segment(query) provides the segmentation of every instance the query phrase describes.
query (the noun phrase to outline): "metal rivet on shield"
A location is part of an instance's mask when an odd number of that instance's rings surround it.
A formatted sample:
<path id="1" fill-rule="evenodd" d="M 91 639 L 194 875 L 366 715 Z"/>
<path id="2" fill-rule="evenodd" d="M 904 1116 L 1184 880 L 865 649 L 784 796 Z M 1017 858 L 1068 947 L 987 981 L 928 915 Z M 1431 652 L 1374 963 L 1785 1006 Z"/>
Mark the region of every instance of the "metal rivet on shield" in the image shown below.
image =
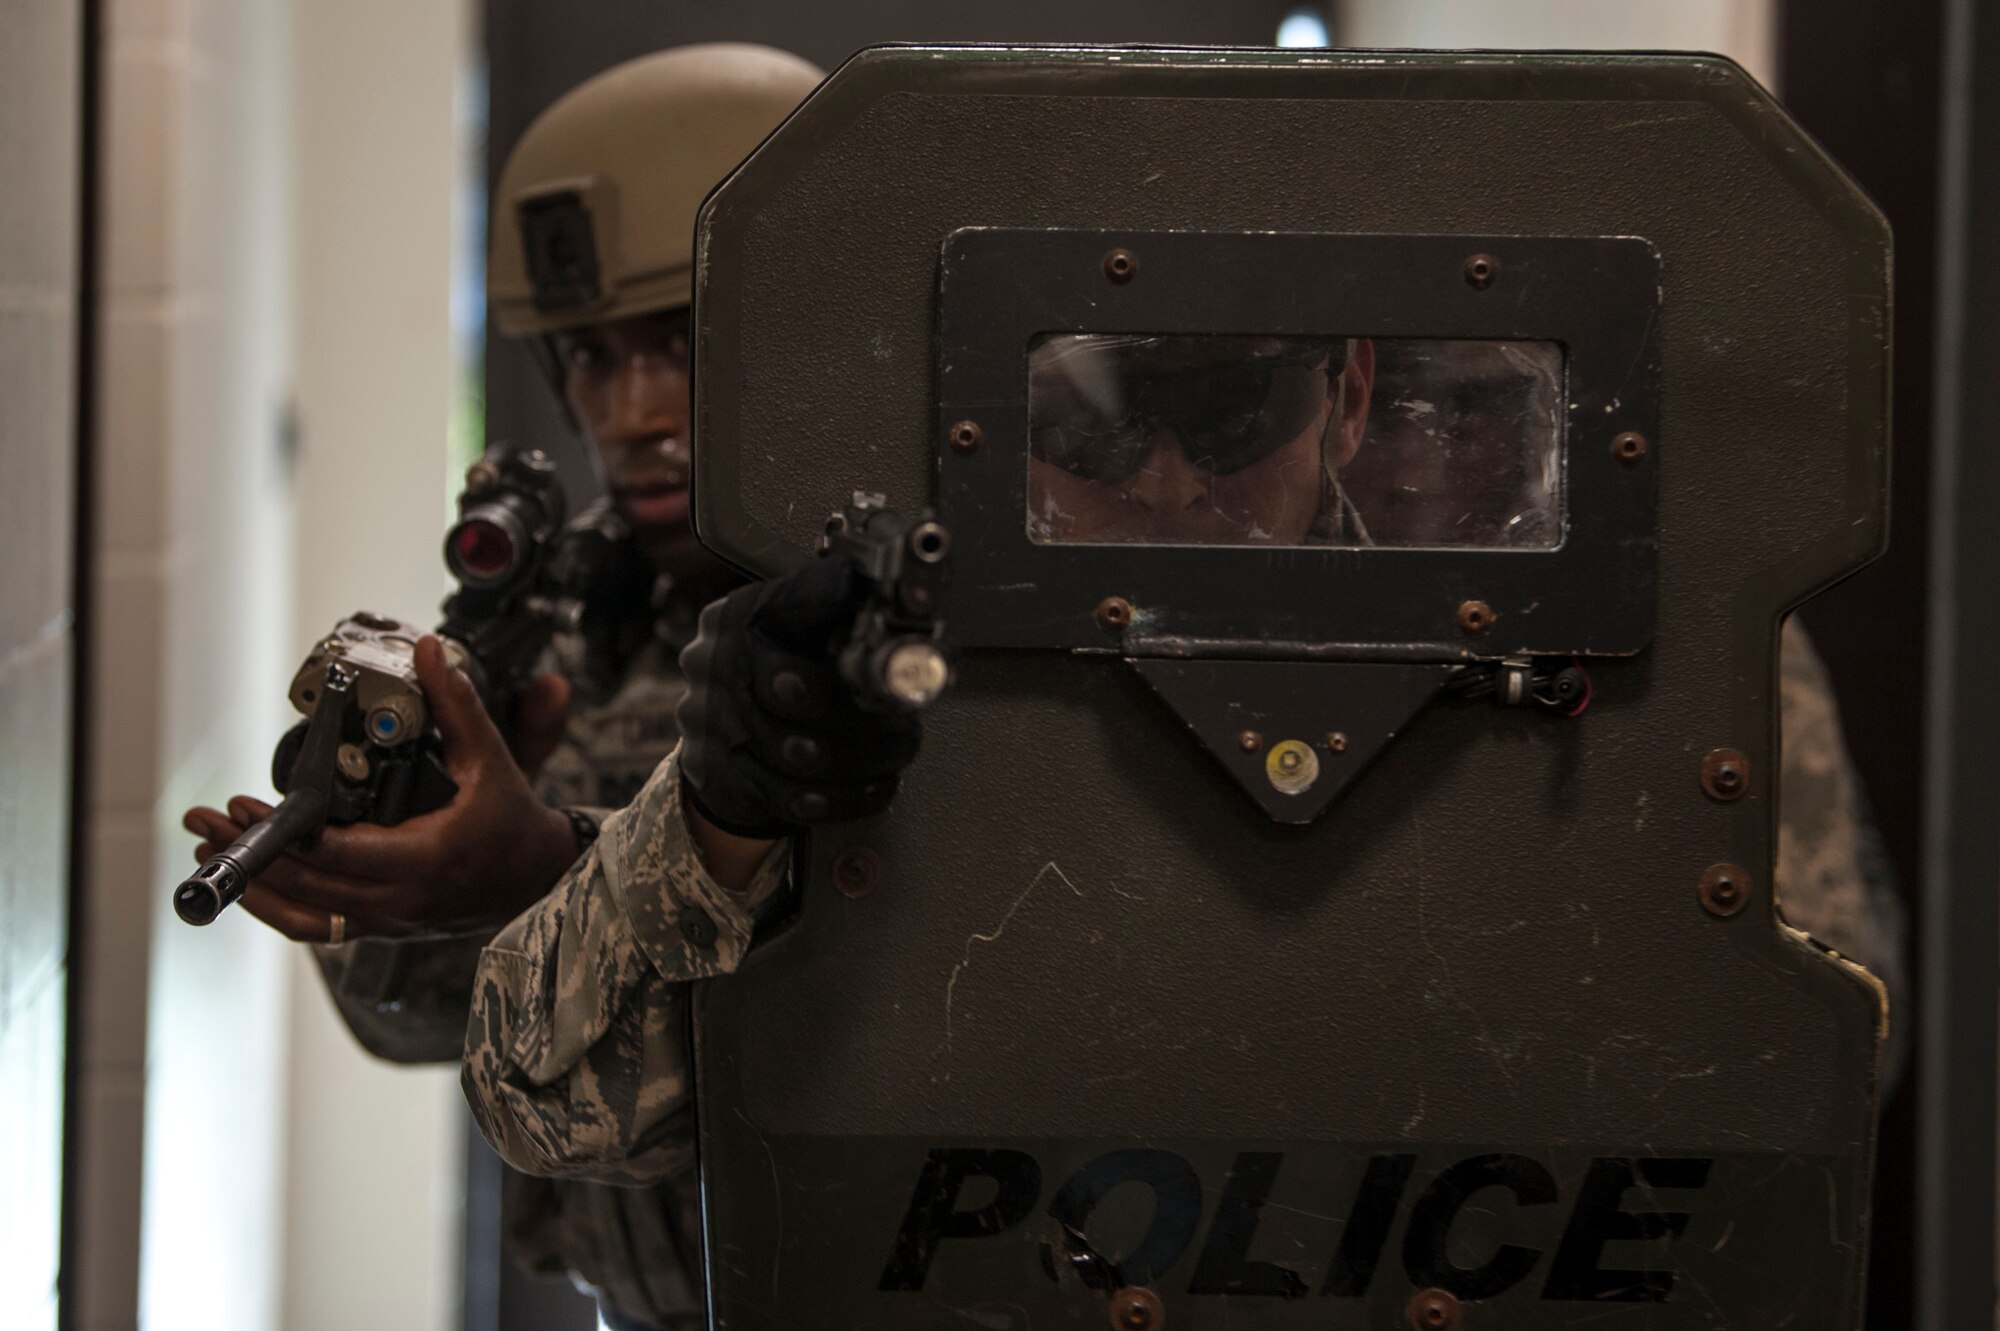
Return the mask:
<path id="1" fill-rule="evenodd" d="M 1612 442 L 1612 454 L 1621 462 L 1628 464 L 1636 463 L 1645 457 L 1648 449 L 1648 443 L 1645 437 L 1637 432 L 1627 431 L 1616 435 Z"/>
<path id="2" fill-rule="evenodd" d="M 983 431 L 976 422 L 968 419 L 956 422 L 948 431 L 948 441 L 952 449 L 959 454 L 971 454 L 979 448 L 983 439 Z"/>
<path id="3" fill-rule="evenodd" d="M 872 848 L 861 846 L 850 846 L 834 855 L 831 867 L 832 878 L 835 885 L 845 896 L 860 897 L 872 891 L 879 881 L 881 868 L 880 854 Z"/>
<path id="4" fill-rule="evenodd" d="M 1106 254 L 1103 263 L 1104 273 L 1114 283 L 1122 284 L 1130 281 L 1137 273 L 1139 264 L 1137 256 L 1128 249 L 1116 248 Z"/>
<path id="5" fill-rule="evenodd" d="M 1443 1289 L 1431 1288 L 1416 1292 L 1407 1306 L 1408 1324 L 1415 1331 L 1448 1331 L 1459 1326 L 1461 1318 L 1461 1307 L 1457 1298 Z"/>
<path id="6" fill-rule="evenodd" d="M 1324 741 L 1325 746 L 1331 753 L 1343 753 L 1348 746 L 1349 740 L 1343 731 L 1332 731 L 1327 734 Z"/>
<path id="7" fill-rule="evenodd" d="M 1741 912 L 1748 903 L 1751 891 L 1749 876 L 1745 870 L 1732 864 L 1718 863 L 1705 871 L 1699 884 L 1699 894 L 1702 905 L 1708 912 L 1720 918 L 1730 918 Z"/>
<path id="8" fill-rule="evenodd" d="M 1238 737 L 1239 748 L 1246 753 L 1255 753 L 1261 748 L 1263 741 L 1261 734 L 1254 730 L 1243 730 Z"/>
<path id="9" fill-rule="evenodd" d="M 1474 288 L 1482 290 L 1491 286 L 1496 279 L 1500 265 L 1494 257 L 1481 253 L 1470 256 L 1466 261 L 1464 267 L 1465 281 Z"/>
<path id="10" fill-rule="evenodd" d="M 1488 603 L 1481 600 L 1468 600 L 1461 603 L 1457 612 L 1457 621 L 1462 630 L 1469 634 L 1483 634 L 1491 628 L 1497 616 Z"/>
<path id="11" fill-rule="evenodd" d="M 1703 759 L 1701 777 L 1703 789 L 1713 799 L 1725 802 L 1735 801 L 1748 792 L 1750 777 L 1750 768 L 1747 758 L 1739 751 L 1732 748 L 1719 748 L 1709 752 Z"/>
<path id="12" fill-rule="evenodd" d="M 1131 1286 L 1115 1291 L 1110 1304 L 1110 1324 L 1117 1331 L 1159 1331 L 1165 1324 L 1164 1308 L 1156 1293 L 1144 1287 Z"/>
<path id="13" fill-rule="evenodd" d="M 1121 597 L 1111 596 L 1100 601 L 1095 610 L 1095 618 L 1103 628 L 1113 631 L 1121 631 L 1133 621 L 1134 608 L 1130 602 Z"/>

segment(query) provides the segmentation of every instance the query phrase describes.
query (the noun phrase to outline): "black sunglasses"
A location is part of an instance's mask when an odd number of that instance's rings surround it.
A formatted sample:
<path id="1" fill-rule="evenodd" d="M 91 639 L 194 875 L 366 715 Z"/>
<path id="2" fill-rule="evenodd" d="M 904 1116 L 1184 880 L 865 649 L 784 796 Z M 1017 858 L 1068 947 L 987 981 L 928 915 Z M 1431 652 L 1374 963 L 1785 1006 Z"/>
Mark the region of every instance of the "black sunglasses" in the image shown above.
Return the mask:
<path id="1" fill-rule="evenodd" d="M 1191 464 L 1216 475 L 1227 475 L 1262 461 L 1304 431 L 1327 402 L 1333 380 L 1346 368 L 1348 341 L 1195 336 L 1138 338 L 1126 336 L 1063 336 L 1045 339 L 1030 354 L 1030 451 L 1033 456 L 1089 481 L 1117 484 L 1137 473 L 1160 432 L 1167 432 Z"/>

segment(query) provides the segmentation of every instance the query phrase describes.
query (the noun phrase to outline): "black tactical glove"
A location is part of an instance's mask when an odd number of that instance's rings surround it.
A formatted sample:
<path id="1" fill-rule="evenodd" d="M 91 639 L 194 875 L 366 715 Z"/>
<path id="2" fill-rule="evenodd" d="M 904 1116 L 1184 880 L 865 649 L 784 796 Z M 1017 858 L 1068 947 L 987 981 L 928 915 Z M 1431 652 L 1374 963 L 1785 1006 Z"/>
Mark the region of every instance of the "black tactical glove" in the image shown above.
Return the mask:
<path id="1" fill-rule="evenodd" d="M 836 662 L 868 593 L 851 556 L 827 555 L 785 578 L 744 587 L 705 607 L 696 638 L 679 658 L 690 688 L 677 709 L 683 794 L 712 824 L 737 835 L 775 838 L 805 825 L 862 818 L 884 810 L 896 791 L 900 771 L 914 759 L 920 743 L 920 722 L 908 713 L 864 710 L 842 679 Z"/>

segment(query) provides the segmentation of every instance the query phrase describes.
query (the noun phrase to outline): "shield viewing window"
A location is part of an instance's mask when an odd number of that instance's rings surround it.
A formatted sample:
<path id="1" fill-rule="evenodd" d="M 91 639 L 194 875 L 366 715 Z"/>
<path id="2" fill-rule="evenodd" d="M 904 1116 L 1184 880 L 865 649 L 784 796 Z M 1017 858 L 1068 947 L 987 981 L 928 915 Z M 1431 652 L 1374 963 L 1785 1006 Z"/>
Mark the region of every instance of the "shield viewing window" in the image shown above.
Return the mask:
<path id="1" fill-rule="evenodd" d="M 962 228 L 945 241 L 939 273 L 939 516 L 958 537 L 962 576 L 946 613 L 965 646 L 1103 648 L 1108 642 L 1094 609 L 1109 596 L 1134 608 L 1118 644 L 1133 657 L 1333 650 L 1418 660 L 1639 651 L 1652 636 L 1657 450 L 1619 442 L 1657 439 L 1660 312 L 1658 261 L 1648 241 L 1627 237 L 1394 236 Z M 1472 601 L 1493 612 L 1469 633 L 1459 611 Z"/>
<path id="2" fill-rule="evenodd" d="M 1029 348 L 1027 532 L 1036 544 L 1239 545 L 1552 549 L 1562 536 L 1563 354 L 1557 343 L 1329 336 L 1255 337 L 1085 333 L 1038 336 Z"/>

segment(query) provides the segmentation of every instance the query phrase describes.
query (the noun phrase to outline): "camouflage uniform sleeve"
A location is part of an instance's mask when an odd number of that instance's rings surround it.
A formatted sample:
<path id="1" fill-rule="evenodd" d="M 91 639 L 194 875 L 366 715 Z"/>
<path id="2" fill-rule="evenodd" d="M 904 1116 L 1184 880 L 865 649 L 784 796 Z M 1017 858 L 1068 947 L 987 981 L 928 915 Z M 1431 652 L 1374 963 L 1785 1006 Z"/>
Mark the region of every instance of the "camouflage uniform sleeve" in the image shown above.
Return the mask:
<path id="1" fill-rule="evenodd" d="M 785 854 L 775 847 L 746 893 L 728 893 L 705 870 L 684 821 L 675 760 L 663 761 L 631 805 L 608 818 L 596 843 L 545 898 L 502 931 L 480 957 L 465 1040 L 464 1086 L 480 1128 L 504 1160 L 529 1173 L 638 1184 L 674 1176 L 692 1164 L 693 1126 L 688 1038 L 689 982 L 734 971 L 749 948 L 755 911 L 776 892 Z"/>
<path id="2" fill-rule="evenodd" d="M 1907 1015 L 1906 910 L 1845 743 L 1830 680 L 1806 633 L 1795 618 L 1787 621 L 1781 643 L 1781 761 L 1776 889 L 1784 919 L 1820 943 L 1867 968 L 1882 981 L 1889 993 L 1889 1031 L 1882 1062 L 1885 1090 L 1897 1080 L 1909 1036 Z"/>

